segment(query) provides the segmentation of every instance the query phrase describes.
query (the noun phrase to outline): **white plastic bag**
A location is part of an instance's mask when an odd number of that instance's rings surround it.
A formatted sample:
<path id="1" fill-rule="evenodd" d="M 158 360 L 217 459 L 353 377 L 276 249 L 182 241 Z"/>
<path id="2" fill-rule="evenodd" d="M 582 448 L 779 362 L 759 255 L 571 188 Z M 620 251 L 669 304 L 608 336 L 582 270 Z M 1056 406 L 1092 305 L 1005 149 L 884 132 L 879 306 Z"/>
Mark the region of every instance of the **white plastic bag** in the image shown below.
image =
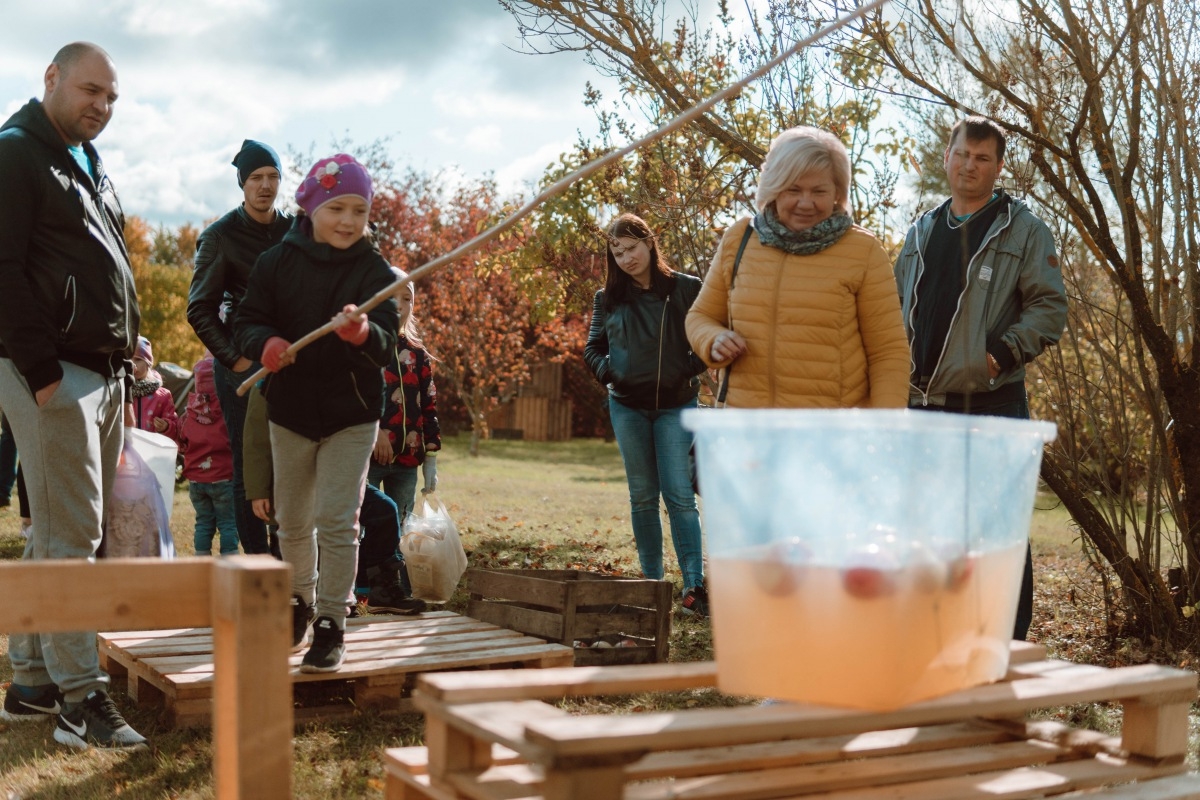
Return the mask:
<path id="1" fill-rule="evenodd" d="M 139 452 L 132 438 L 127 437 L 119 461 L 111 495 L 105 507 L 105 527 L 99 555 L 108 558 L 144 557 L 175 558 L 174 544 L 160 481 L 155 472 Z"/>
<path id="2" fill-rule="evenodd" d="M 405 521 L 400 546 L 407 568 L 414 597 L 433 602 L 445 602 L 450 600 L 467 566 L 467 558 L 461 543 L 456 526 L 444 505 L 432 492 L 423 495 Z"/>

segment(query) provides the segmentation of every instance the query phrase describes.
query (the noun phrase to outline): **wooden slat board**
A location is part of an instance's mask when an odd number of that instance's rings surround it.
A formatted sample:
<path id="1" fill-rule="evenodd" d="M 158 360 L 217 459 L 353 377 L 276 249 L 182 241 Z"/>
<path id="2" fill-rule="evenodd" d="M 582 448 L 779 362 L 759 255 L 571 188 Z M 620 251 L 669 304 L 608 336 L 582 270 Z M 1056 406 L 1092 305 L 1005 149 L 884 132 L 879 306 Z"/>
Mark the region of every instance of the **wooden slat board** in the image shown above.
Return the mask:
<path id="1" fill-rule="evenodd" d="M 303 651 L 289 656 L 289 672 L 302 706 L 305 698 L 304 685 L 344 685 L 345 703 L 322 707 L 317 714 L 297 710 L 298 718 L 339 715 L 339 710 L 347 714 L 367 705 L 389 710 L 399 709 L 416 673 L 498 666 L 561 667 L 573 663 L 573 649 L 446 611 L 434 611 L 415 616 L 370 616 L 346 620 L 346 662 L 334 673 L 300 673 Z M 102 665 L 115 676 L 126 675 L 129 695 L 141 705 L 165 705 L 176 726 L 208 724 L 214 680 L 211 628 L 177 628 L 158 631 L 122 631 L 99 634 Z"/>
<path id="2" fill-rule="evenodd" d="M 1036 798 L 1065 795 L 1095 798 L 1200 799 L 1200 775 L 1186 774 L 1187 710 L 1196 697 L 1197 676 L 1193 672 L 1151 665 L 1112 669 L 1044 660 L 1043 648 L 1015 644 L 1006 680 L 881 714 L 790 704 L 618 715 L 568 714 L 548 703 L 562 697 L 709 688 L 715 685 L 715 664 L 669 664 L 503 673 L 430 674 L 420 676 L 414 701 L 426 714 L 427 748 L 409 748 L 387 754 L 388 798 L 531 800 L 749 800 L 773 798 Z M 1120 702 L 1125 712 L 1120 738 L 1048 721 L 1024 722 L 1027 711 L 1102 700 Z"/>

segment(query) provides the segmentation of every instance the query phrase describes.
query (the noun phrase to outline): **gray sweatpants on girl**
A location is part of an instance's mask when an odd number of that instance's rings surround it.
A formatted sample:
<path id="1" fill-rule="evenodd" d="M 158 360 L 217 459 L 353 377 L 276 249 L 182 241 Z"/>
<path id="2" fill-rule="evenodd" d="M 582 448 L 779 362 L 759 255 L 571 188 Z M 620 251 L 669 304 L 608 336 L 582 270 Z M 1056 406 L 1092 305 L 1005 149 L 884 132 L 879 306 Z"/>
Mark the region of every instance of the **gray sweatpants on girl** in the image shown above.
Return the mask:
<path id="1" fill-rule="evenodd" d="M 316 608 L 316 615 L 332 618 L 343 629 L 356 577 L 359 530 L 358 516 L 363 497 L 368 464 L 375 442 L 378 423 L 371 422 L 344 429 L 319 441 L 314 441 L 273 423 L 269 425 L 274 471 L 274 500 L 282 558 L 293 567 L 292 592 Z"/>
<path id="2" fill-rule="evenodd" d="M 0 359 L 0 403 L 11 424 L 23 467 L 33 525 L 22 560 L 93 558 L 101 542 L 105 500 L 110 496 L 123 440 L 123 391 L 120 381 L 62 361 L 63 381 L 44 407 L 39 408 L 23 377 L 10 359 Z M 95 631 L 39 634 L 12 634 L 9 639 L 9 654 L 16 684 L 30 686 L 56 683 L 68 702 L 79 702 L 93 689 L 106 688 L 110 678 L 100 670 Z M 77 591 L 71 586 L 46 586 L 47 593 Z"/>

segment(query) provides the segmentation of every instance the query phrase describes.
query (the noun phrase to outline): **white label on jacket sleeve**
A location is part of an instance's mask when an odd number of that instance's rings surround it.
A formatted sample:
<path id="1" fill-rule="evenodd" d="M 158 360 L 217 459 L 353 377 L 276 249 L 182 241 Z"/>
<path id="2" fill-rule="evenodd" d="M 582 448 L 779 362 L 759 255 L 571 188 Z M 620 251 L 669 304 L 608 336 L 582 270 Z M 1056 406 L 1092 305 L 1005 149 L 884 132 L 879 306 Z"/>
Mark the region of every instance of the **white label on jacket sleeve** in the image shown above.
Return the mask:
<path id="1" fill-rule="evenodd" d="M 979 272 L 979 279 L 982 281 L 990 281 L 992 274 L 992 267 L 984 265 L 986 266 L 982 266 Z"/>

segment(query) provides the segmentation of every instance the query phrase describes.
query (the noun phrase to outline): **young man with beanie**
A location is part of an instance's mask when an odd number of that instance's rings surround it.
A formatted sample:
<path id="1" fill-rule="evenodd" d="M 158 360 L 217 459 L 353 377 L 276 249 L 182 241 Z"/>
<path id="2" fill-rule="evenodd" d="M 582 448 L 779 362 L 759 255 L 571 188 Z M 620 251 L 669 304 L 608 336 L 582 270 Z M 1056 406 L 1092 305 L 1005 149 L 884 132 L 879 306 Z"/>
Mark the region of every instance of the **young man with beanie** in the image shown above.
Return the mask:
<path id="1" fill-rule="evenodd" d="M 230 439 L 234 470 L 233 483 L 238 534 L 245 553 L 266 553 L 271 551 L 265 524 L 254 515 L 246 498 L 242 473 L 242 443 L 247 398 L 236 393 L 239 384 L 260 368 L 259 364 L 243 356 L 234 344 L 232 332 L 238 309 L 243 298 L 251 269 L 261 254 L 281 241 L 293 222 L 293 216 L 275 208 L 281 177 L 281 162 L 275 150 L 262 142 L 246 139 L 233 161 L 244 196 L 243 203 L 204 229 L 198 240 L 194 272 L 189 294 L 187 318 L 197 335 L 214 357 L 214 383 Z"/>
<path id="2" fill-rule="evenodd" d="M 1067 301 L 1052 234 L 1027 205 L 995 185 L 1004 166 L 1005 133 L 997 123 L 984 117 L 968 117 L 953 125 L 943 160 L 952 197 L 913 223 L 894 267 L 912 359 L 908 406 L 918 409 L 1028 419 L 1030 415 L 1025 385 L 1025 366 L 1060 338 L 1066 323 Z M 1033 576 L 1031 556 L 1028 552 L 1015 622 L 1014 639 L 1024 640 L 1033 618 Z"/>
<path id="3" fill-rule="evenodd" d="M 29 101 L 0 128 L 0 376 L 0 406 L 13 424 L 33 520 L 23 560 L 94 559 L 101 540 L 106 500 L 111 492 L 128 419 L 125 400 L 141 315 L 123 235 L 124 218 L 113 186 L 91 141 L 106 128 L 119 92 L 116 70 L 109 55 L 96 45 L 79 41 L 61 48 L 44 74 L 44 99 Z M 126 723 L 107 692 L 109 677 L 100 669 L 95 632 L 11 634 L 8 651 L 14 673 L 0 716 L 9 723 L 57 716 L 54 740 L 73 748 L 145 749 L 147 741 Z"/>

